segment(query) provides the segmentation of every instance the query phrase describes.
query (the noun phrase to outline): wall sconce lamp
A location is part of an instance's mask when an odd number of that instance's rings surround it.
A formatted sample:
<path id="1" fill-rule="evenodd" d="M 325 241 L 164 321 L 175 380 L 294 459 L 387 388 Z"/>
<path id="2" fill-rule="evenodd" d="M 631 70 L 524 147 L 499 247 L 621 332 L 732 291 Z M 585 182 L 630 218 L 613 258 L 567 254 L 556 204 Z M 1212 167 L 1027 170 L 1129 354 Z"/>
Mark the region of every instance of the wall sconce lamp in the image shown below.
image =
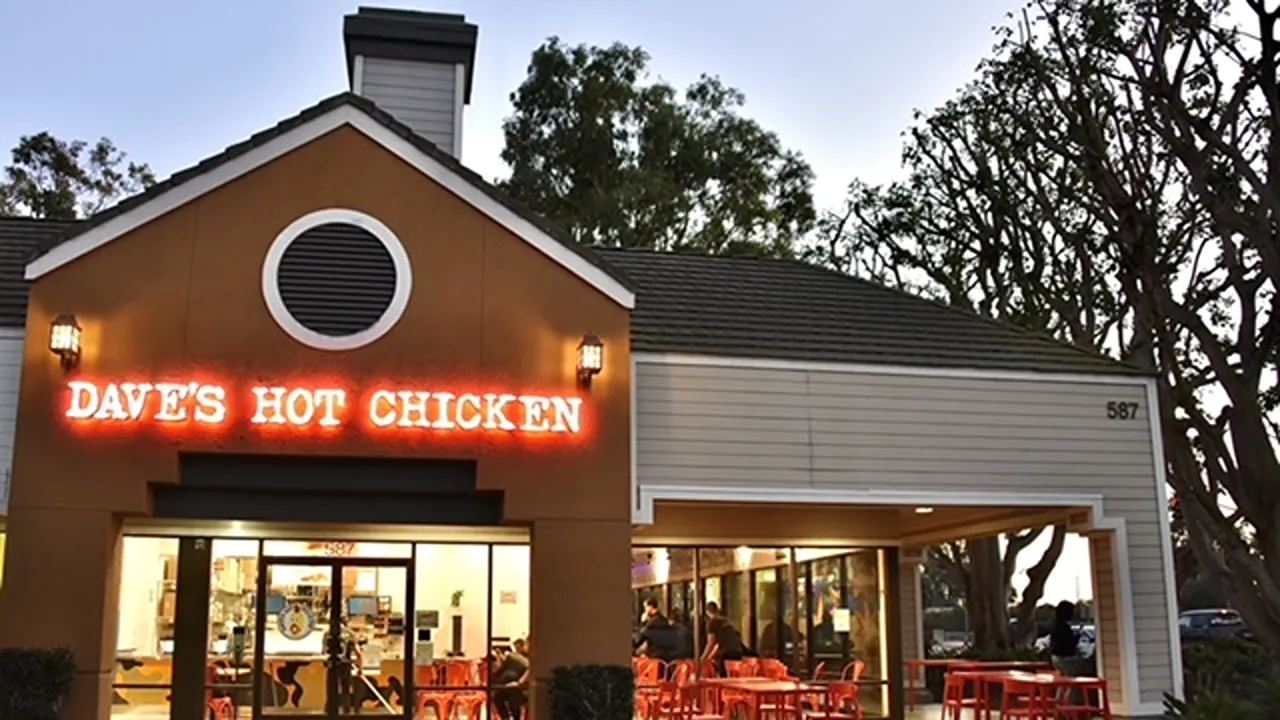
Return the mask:
<path id="1" fill-rule="evenodd" d="M 594 377 L 603 370 L 603 343 L 597 335 L 587 333 L 577 347 L 577 372 L 579 383 L 584 389 L 590 389 Z"/>
<path id="2" fill-rule="evenodd" d="M 60 363 L 64 371 L 68 371 L 78 365 L 81 354 L 81 337 L 82 331 L 74 315 L 69 313 L 64 313 L 55 317 L 51 324 L 49 343 L 49 350 L 59 357 Z"/>

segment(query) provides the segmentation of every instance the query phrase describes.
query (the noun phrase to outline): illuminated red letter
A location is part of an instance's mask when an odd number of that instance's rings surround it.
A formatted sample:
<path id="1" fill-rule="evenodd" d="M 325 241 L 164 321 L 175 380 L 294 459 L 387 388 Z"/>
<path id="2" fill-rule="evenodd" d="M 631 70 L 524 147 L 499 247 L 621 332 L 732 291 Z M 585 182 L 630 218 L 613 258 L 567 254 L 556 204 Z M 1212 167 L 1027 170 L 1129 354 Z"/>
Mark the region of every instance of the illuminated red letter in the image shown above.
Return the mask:
<path id="1" fill-rule="evenodd" d="M 456 396 L 450 393 L 440 392 L 432 393 L 432 397 L 437 400 L 438 410 L 438 415 L 436 420 L 432 423 L 432 427 L 439 429 L 454 429 L 456 426 L 453 420 L 450 416 L 450 403 Z"/>
<path id="2" fill-rule="evenodd" d="M 551 427 L 545 415 L 551 404 L 549 398 L 538 396 L 520 396 L 518 399 L 525 409 L 524 420 L 521 426 L 521 430 L 532 432 L 545 432 Z"/>
<path id="3" fill-rule="evenodd" d="M 129 419 L 136 420 L 141 416 L 146 406 L 149 395 L 154 387 L 148 383 L 126 383 L 120 385 L 127 413 Z"/>
<path id="4" fill-rule="evenodd" d="M 288 397 L 284 405 L 284 410 L 287 421 L 291 424 L 297 426 L 304 426 L 310 423 L 314 417 L 316 408 L 315 400 L 310 391 L 303 388 L 295 388 L 289 392 Z"/>
<path id="5" fill-rule="evenodd" d="M 396 412 L 395 395 L 388 391 L 380 390 L 373 393 L 370 400 L 369 417 L 375 427 L 383 428 L 391 426 L 396 420 Z M 380 410 L 380 405 L 384 405 L 389 408 L 384 412 Z"/>
<path id="6" fill-rule="evenodd" d="M 516 400 L 516 396 L 507 394 L 486 394 L 484 397 L 486 405 L 486 419 L 483 426 L 487 429 L 496 430 L 516 430 L 516 425 L 505 416 L 504 408 L 510 403 Z"/>
<path id="7" fill-rule="evenodd" d="M 105 420 L 124 420 L 129 418 L 125 411 L 119 388 L 115 383 L 109 383 L 103 388 L 98 410 L 94 415 L 94 419 Z"/>
<path id="8" fill-rule="evenodd" d="M 226 395 L 225 389 L 217 385 L 202 385 L 197 388 L 195 395 L 196 405 L 194 411 L 194 418 L 197 422 L 211 424 L 221 424 L 226 420 L 227 410 L 225 401 Z"/>
<path id="9" fill-rule="evenodd" d="M 317 404 L 321 409 L 321 418 L 318 423 L 321 427 L 332 427 L 340 425 L 342 421 L 338 416 L 338 411 L 345 408 L 345 391 L 340 389 L 316 389 L 315 394 Z"/>
<path id="10" fill-rule="evenodd" d="M 427 404 L 432 394 L 425 392 L 401 391 L 396 394 L 399 400 L 399 418 L 397 423 L 399 427 L 416 427 L 427 428 L 431 426 L 427 414 Z"/>
<path id="11" fill-rule="evenodd" d="M 581 425 L 581 415 L 582 399 L 577 397 L 567 398 L 553 396 L 550 399 L 552 406 L 554 418 L 551 429 L 554 432 L 578 433 Z"/>
<path id="12" fill-rule="evenodd" d="M 258 424 L 268 423 L 277 424 L 284 424 L 285 420 L 282 410 L 282 403 L 286 388 L 278 387 L 253 387 L 252 391 L 256 399 L 256 407 L 255 412 L 251 419 L 251 423 Z"/>
<path id="13" fill-rule="evenodd" d="M 70 381 L 67 386 L 71 394 L 69 406 L 65 413 L 66 417 L 77 420 L 88 419 L 95 414 L 99 401 L 100 394 L 98 389 L 93 383 L 81 381 Z"/>
<path id="14" fill-rule="evenodd" d="M 160 406 L 153 418 L 160 422 L 179 422 L 187 419 L 187 412 L 182 403 L 188 396 L 190 392 L 189 386 L 185 384 L 159 383 L 154 386 L 160 397 Z"/>
<path id="15" fill-rule="evenodd" d="M 483 420 L 481 412 L 481 398 L 474 394 L 466 393 L 459 396 L 456 410 L 457 424 L 461 429 L 472 430 L 480 426 Z M 465 406 L 472 406 L 469 414 L 464 411 Z"/>

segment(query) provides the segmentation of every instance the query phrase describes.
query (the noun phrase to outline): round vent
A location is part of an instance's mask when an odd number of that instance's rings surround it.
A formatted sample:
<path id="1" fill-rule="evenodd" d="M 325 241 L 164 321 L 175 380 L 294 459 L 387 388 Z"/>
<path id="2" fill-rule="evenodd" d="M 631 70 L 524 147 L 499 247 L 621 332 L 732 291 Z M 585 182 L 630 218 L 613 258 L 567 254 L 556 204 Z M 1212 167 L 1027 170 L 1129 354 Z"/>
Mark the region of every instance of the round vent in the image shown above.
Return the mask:
<path id="1" fill-rule="evenodd" d="M 333 209 L 314 212 L 292 223 L 272 243 L 263 266 L 263 292 L 269 312 L 284 331 L 300 342 L 319 349 L 347 350 L 373 342 L 393 327 L 403 312 L 410 294 L 411 276 L 408 258 L 398 238 L 385 225 L 370 216 L 352 210 Z"/>

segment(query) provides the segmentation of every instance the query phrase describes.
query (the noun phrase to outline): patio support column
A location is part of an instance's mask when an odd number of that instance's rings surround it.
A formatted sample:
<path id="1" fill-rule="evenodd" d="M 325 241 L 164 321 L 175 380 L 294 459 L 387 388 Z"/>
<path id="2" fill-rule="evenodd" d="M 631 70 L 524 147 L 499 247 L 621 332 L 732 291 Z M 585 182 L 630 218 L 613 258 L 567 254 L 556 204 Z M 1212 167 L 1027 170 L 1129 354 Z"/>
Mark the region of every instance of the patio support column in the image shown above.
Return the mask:
<path id="1" fill-rule="evenodd" d="M 1132 700 L 1128 695 L 1128 680 L 1126 676 L 1124 659 L 1125 655 L 1122 604 L 1116 573 L 1118 565 L 1116 532 L 1109 530 L 1101 530 L 1088 533 L 1093 591 L 1094 622 L 1097 636 L 1096 653 L 1098 675 L 1108 681 L 1108 691 L 1113 706 L 1127 707 Z"/>
<path id="2" fill-rule="evenodd" d="M 908 680 L 908 672 L 905 665 L 907 661 L 924 658 L 927 639 L 925 635 L 922 590 L 922 576 L 923 548 L 904 548 L 899 551 L 900 577 L 899 612 L 901 620 L 901 658 L 903 662 L 904 681 Z M 917 704 L 928 697 L 924 685 L 924 672 L 917 672 L 912 680 L 917 696 L 914 700 Z M 913 698 L 906 698 L 910 703 Z"/>
<path id="3" fill-rule="evenodd" d="M 534 520 L 531 533 L 530 642 L 533 687 L 531 693 L 531 720 L 549 719 L 547 684 L 553 668 L 578 664 L 608 664 L 629 667 L 631 652 L 631 605 L 630 582 L 631 560 L 631 528 L 629 520 Z"/>

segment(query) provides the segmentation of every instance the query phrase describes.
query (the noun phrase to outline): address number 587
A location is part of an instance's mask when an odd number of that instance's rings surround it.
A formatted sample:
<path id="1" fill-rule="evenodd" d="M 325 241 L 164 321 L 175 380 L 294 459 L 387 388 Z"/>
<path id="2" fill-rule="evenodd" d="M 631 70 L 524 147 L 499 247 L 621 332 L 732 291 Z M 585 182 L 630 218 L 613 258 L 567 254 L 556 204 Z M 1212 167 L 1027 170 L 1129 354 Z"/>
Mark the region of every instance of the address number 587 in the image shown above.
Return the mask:
<path id="1" fill-rule="evenodd" d="M 1139 410 L 1139 402 L 1108 401 L 1106 405 L 1107 418 L 1113 420 L 1131 420 L 1137 418 Z"/>

